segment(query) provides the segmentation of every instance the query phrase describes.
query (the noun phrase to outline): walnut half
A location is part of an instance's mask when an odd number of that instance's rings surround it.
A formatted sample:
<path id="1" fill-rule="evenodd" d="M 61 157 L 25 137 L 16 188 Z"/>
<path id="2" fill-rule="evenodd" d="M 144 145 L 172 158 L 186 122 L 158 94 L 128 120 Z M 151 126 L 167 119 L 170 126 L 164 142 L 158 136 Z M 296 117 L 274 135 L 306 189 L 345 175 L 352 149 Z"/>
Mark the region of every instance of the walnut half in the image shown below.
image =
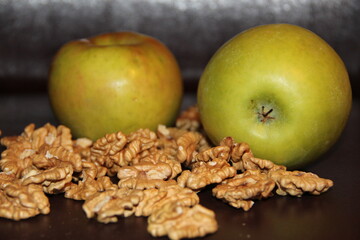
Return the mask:
<path id="1" fill-rule="evenodd" d="M 15 175 L 11 174 L 11 175 L 1 172 L 0 175 L 0 217 L 16 220 L 26 219 L 40 214 L 48 214 L 50 211 L 50 205 L 48 199 L 42 190 L 41 186 L 36 184 L 22 185 L 21 180 L 15 179 Z"/>
<path id="2" fill-rule="evenodd" d="M 205 162 L 200 161 L 193 165 L 192 171 L 187 170 L 183 171 L 181 175 L 177 179 L 179 185 L 183 187 L 187 187 L 194 190 L 198 190 L 208 185 L 215 183 L 219 183 L 228 178 L 232 177 L 236 175 L 236 169 L 229 164 L 226 160 L 216 158 L 211 161 Z"/>
<path id="3" fill-rule="evenodd" d="M 198 204 L 192 207 L 182 205 L 180 202 L 173 201 L 166 204 L 150 215 L 148 219 L 148 231 L 152 236 L 157 237 L 164 236 L 168 235 L 169 239 L 176 240 L 184 238 L 189 238 L 202 237 L 208 234 L 213 233 L 218 230 L 218 225 L 213 211 L 206 208 Z"/>
<path id="4" fill-rule="evenodd" d="M 92 195 L 87 199 L 83 205 L 83 209 L 85 212 L 87 217 L 91 218 L 96 216 L 98 221 L 104 223 L 117 222 L 117 216 L 124 216 L 126 217 L 132 215 L 135 211 L 137 206 L 143 198 L 143 191 L 139 190 L 123 188 L 121 189 L 113 190 L 109 190 L 102 192 L 98 192 Z"/>
<path id="5" fill-rule="evenodd" d="M 263 173 L 259 170 L 248 170 L 242 174 L 239 174 L 232 178 L 226 180 L 217 186 L 212 190 L 214 196 L 227 202 L 232 206 L 236 208 L 243 208 L 246 212 L 252 207 L 254 203 L 252 200 L 266 198 L 272 195 L 272 191 L 275 186 L 275 182 L 267 176 L 267 174 Z"/>
<path id="6" fill-rule="evenodd" d="M 300 197 L 303 193 L 307 192 L 314 195 L 318 195 L 326 191 L 333 186 L 333 182 L 331 180 L 318 177 L 317 175 L 309 172 L 277 170 L 278 171 L 270 171 L 269 175 L 276 183 L 277 187 L 276 193 L 283 196 L 288 194 L 294 196 Z"/>

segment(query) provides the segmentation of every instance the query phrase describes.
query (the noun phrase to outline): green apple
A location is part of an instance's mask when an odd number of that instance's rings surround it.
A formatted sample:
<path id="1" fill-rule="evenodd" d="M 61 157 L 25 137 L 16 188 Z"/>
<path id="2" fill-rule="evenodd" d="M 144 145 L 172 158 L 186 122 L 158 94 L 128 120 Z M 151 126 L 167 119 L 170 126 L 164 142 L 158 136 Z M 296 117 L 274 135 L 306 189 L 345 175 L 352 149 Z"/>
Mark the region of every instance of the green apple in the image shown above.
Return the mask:
<path id="1" fill-rule="evenodd" d="M 247 142 L 256 157 L 268 159 L 278 164 L 282 164 L 291 168 L 303 166 L 318 157 L 325 152 L 335 143 L 342 131 L 348 119 L 352 101 L 351 88 L 347 71 L 342 60 L 337 54 L 327 43 L 314 33 L 301 27 L 287 24 L 269 24 L 255 27 L 239 34 L 224 44 L 210 60 L 201 77 L 198 89 L 198 103 L 201 119 L 205 130 L 211 140 L 216 143 L 226 136 L 232 136 L 237 142 Z"/>
<path id="2" fill-rule="evenodd" d="M 182 101 L 183 85 L 180 70 L 177 62 L 170 50 L 158 40 L 152 37 L 133 32 L 119 32 L 102 34 L 91 38 L 72 41 L 62 46 L 55 56 L 50 69 L 48 87 L 48 91 L 52 109 L 60 123 L 70 127 L 75 137 L 85 137 L 96 139 L 108 133 L 119 131 L 126 133 L 142 128 L 148 128 L 153 130 L 160 124 L 171 125 L 175 119 Z"/>

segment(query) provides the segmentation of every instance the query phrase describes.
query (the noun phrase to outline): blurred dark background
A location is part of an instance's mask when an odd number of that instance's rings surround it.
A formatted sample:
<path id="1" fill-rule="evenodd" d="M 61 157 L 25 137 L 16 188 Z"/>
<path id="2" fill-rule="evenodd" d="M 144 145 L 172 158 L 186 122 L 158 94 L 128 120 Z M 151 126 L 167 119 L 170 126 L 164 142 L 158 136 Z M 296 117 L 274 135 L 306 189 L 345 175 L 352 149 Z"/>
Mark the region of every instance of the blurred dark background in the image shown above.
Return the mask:
<path id="1" fill-rule="evenodd" d="M 226 41 L 238 33 L 250 27 L 261 24 L 276 23 L 288 23 L 300 25 L 313 31 L 326 40 L 338 53 L 344 60 L 351 78 L 354 94 L 359 95 L 360 59 L 360 0 L 354 0 L 129 0 L 125 1 L 117 0 L 0 0 L 0 93 L 39 91 L 46 91 L 47 72 L 53 55 L 66 42 L 75 39 L 93 36 L 100 33 L 125 30 L 136 31 L 150 35 L 159 39 L 171 49 L 177 58 L 181 67 L 187 90 L 195 90 L 202 71 L 207 62 L 217 49 Z"/>

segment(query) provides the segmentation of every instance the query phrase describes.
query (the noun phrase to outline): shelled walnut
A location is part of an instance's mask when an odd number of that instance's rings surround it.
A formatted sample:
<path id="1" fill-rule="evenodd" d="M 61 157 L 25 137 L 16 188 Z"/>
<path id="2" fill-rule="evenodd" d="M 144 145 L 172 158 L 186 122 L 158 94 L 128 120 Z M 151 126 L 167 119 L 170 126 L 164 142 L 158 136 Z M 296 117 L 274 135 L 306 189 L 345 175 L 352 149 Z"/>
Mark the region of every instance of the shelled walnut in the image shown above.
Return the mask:
<path id="1" fill-rule="evenodd" d="M 135 189 L 131 189 L 123 187 L 116 190 L 107 190 L 103 192 L 98 192 L 87 198 L 83 206 L 83 208 L 88 218 L 91 218 L 96 216 L 98 221 L 106 223 L 111 222 L 117 222 L 117 216 L 124 216 L 126 217 L 134 214 L 137 216 L 148 216 L 157 210 L 163 207 L 166 203 L 175 201 L 187 206 L 192 206 L 199 203 L 199 199 L 196 193 L 195 193 L 189 189 L 182 188 L 175 184 L 169 184 L 165 183 L 159 188 L 152 188 L 143 190 Z"/>
<path id="2" fill-rule="evenodd" d="M 65 161 L 71 163 L 72 167 L 75 172 L 81 172 L 82 170 L 82 162 L 81 157 L 80 155 L 61 146 L 55 147 L 50 147 L 46 145 L 43 145 L 38 151 L 36 155 L 34 155 L 33 162 L 34 165 L 39 168 L 50 167 L 48 166 L 40 166 L 41 162 L 46 165 L 47 160 L 51 159 L 55 159 L 59 160 L 63 162 Z"/>
<path id="3" fill-rule="evenodd" d="M 110 169 L 109 172 L 112 176 L 115 172 L 110 170 L 112 169 L 114 165 L 114 160 L 110 157 L 115 155 L 122 150 L 127 143 L 127 139 L 125 135 L 121 132 L 115 132 L 117 133 L 108 134 L 101 138 L 95 141 L 93 145 L 90 150 L 90 160 L 98 165 L 106 167 L 108 169 Z"/>
<path id="4" fill-rule="evenodd" d="M 56 127 L 48 123 L 41 127 L 36 129 L 34 124 L 30 124 L 26 127 L 25 127 L 24 131 L 21 136 L 25 140 L 30 142 L 32 146 L 32 149 L 37 150 L 45 144 L 54 147 L 62 146 L 70 151 L 72 148 L 72 136 L 69 128 L 62 125 Z"/>
<path id="5" fill-rule="evenodd" d="M 167 127 L 164 125 L 159 125 L 157 129 L 157 135 L 159 139 L 163 139 L 174 140 L 175 144 L 177 142 L 175 141 L 186 133 L 190 132 L 189 130 L 176 128 L 177 127 Z"/>
<path id="6" fill-rule="evenodd" d="M 51 194 L 65 192 L 68 186 L 72 179 L 73 171 L 72 166 L 70 162 L 62 161 L 56 161 L 55 166 L 42 171 L 34 168 L 30 171 L 21 179 L 23 185 L 36 184 L 40 184 L 43 188 L 44 192 Z"/>
<path id="7" fill-rule="evenodd" d="M 169 176 L 169 179 L 173 179 L 177 176 L 182 172 L 182 167 L 180 163 L 175 159 L 165 153 L 161 151 L 158 152 L 156 151 L 151 154 L 147 156 L 140 159 L 139 162 L 140 163 L 144 163 L 149 162 L 155 164 L 160 163 L 164 163 L 170 166 L 171 170 L 171 176 Z"/>
<path id="8" fill-rule="evenodd" d="M 73 150 L 74 152 L 79 154 L 80 155 L 82 159 L 86 159 L 88 160 L 90 156 L 90 149 L 93 144 L 93 141 L 87 138 L 80 138 L 73 140 Z"/>
<path id="9" fill-rule="evenodd" d="M 35 216 L 39 214 L 48 214 L 50 211 L 50 205 L 48 199 L 45 195 L 40 185 L 32 184 L 27 185 L 23 185 L 19 179 L 16 179 L 16 175 L 0 172 L 0 217 L 16 220 L 20 220 Z"/>
<path id="10" fill-rule="evenodd" d="M 199 190 L 204 187 L 211 184 L 216 183 L 220 183 L 224 180 L 231 177 L 235 176 L 237 170 L 231 166 L 226 160 L 216 158 L 211 161 L 205 162 L 198 162 L 194 164 L 191 171 L 187 170 L 184 170 L 181 175 L 177 178 L 178 184 L 183 187 L 187 187 L 195 190 Z"/>
<path id="11" fill-rule="evenodd" d="M 231 148 L 228 146 L 218 146 L 210 148 L 198 153 L 195 157 L 196 161 L 200 161 L 207 162 L 212 160 L 216 158 L 228 161 L 230 156 L 230 152 Z"/>
<path id="12" fill-rule="evenodd" d="M 242 171 L 259 169 L 268 171 L 278 169 L 287 169 L 283 166 L 274 164 L 274 163 L 268 160 L 263 159 L 255 158 L 251 150 L 249 145 L 246 143 L 239 143 L 235 142 L 233 138 L 227 137 L 220 142 L 220 146 L 226 146 L 230 148 L 230 160 L 233 166 L 238 170 Z"/>
<path id="13" fill-rule="evenodd" d="M 107 176 L 105 176 L 106 172 L 106 168 L 97 165 L 91 162 L 84 160 L 82 163 L 82 168 L 83 168 L 82 172 L 79 177 L 76 183 L 71 182 L 68 186 L 65 191 L 65 197 L 77 200 L 85 200 L 95 193 L 104 191 L 109 190 L 114 190 L 118 188 L 117 185 L 112 183 L 111 179 Z"/>
<path id="14" fill-rule="evenodd" d="M 108 176 L 102 176 L 102 177 L 95 179 L 89 179 L 85 181 L 79 181 L 78 184 L 70 184 L 66 190 L 65 191 L 65 197 L 68 198 L 76 200 L 85 200 L 87 199 L 96 193 L 105 191 L 109 190 L 113 190 L 117 189 L 117 188 L 116 184 L 113 184 L 111 180 Z"/>
<path id="15" fill-rule="evenodd" d="M 314 195 L 318 195 L 326 191 L 333 186 L 333 182 L 331 180 L 318 177 L 317 175 L 312 173 L 299 171 L 292 171 L 278 170 L 269 172 L 270 178 L 274 180 L 278 188 L 277 187 L 276 193 L 283 196 L 288 194 L 294 196 L 300 197 L 302 195 L 306 192 Z"/>
<path id="16" fill-rule="evenodd" d="M 177 119 L 175 124 L 177 128 L 192 131 L 197 131 L 200 127 L 201 123 L 200 122 L 200 116 L 199 111 L 197 106 L 192 106 L 187 109 L 183 111 Z"/>
<path id="17" fill-rule="evenodd" d="M 117 176 L 120 180 L 129 178 L 150 179 L 160 179 L 165 180 L 169 179 L 172 174 L 172 170 L 170 166 L 168 164 L 160 162 L 159 163 L 145 162 L 141 162 L 131 166 L 121 167 L 118 171 Z"/>
<path id="18" fill-rule="evenodd" d="M 165 184 L 169 183 L 174 184 L 172 183 L 177 184 L 176 181 L 173 180 L 165 181 L 161 179 L 148 179 L 132 178 L 129 178 L 121 180 L 118 183 L 119 188 L 126 188 L 142 190 L 154 188 L 160 188 Z"/>
<path id="19" fill-rule="evenodd" d="M 227 202 L 232 206 L 236 208 L 243 208 L 246 212 L 252 207 L 254 203 L 252 200 L 266 198 L 272 195 L 272 191 L 275 186 L 275 182 L 265 173 L 263 173 L 259 170 L 248 170 L 243 173 L 239 174 L 232 178 L 224 181 L 220 184 L 215 187 L 212 191 L 214 196 Z"/>
<path id="20" fill-rule="evenodd" d="M 204 136 L 198 132 L 188 132 L 179 137 L 176 142 L 178 146 L 177 159 L 178 161 L 186 166 L 189 166 L 196 161 L 195 157 L 198 153 L 207 149 L 210 148 Z"/>
<path id="21" fill-rule="evenodd" d="M 218 227 L 214 212 L 200 205 L 196 205 L 191 207 L 182 205 L 181 203 L 174 201 L 166 204 L 161 208 L 152 213 L 148 219 L 148 230 L 152 236 L 156 237 L 165 236 L 167 235 L 170 239 L 175 240 L 186 238 L 191 238 L 202 237 L 209 233 L 213 233 L 217 231 Z"/>
<path id="22" fill-rule="evenodd" d="M 24 170 L 32 165 L 32 161 L 31 156 L 37 152 L 31 148 L 31 144 L 26 141 L 18 141 L 10 143 L 6 141 L 1 141 L 9 147 L 1 153 L 0 167 L 3 172 L 15 174 L 18 178 L 22 176 Z"/>
<path id="23" fill-rule="evenodd" d="M 135 132 L 131 133 L 127 136 L 121 132 L 114 133 L 112 134 L 108 134 L 104 137 L 97 140 L 91 148 L 90 160 L 94 162 L 109 169 L 108 174 L 111 175 L 115 175 L 120 167 L 126 166 L 130 165 L 133 161 L 138 161 L 138 158 L 146 156 L 147 152 L 150 148 L 155 147 L 156 143 L 157 137 L 155 133 L 147 129 L 140 129 Z"/>
<path id="24" fill-rule="evenodd" d="M 123 167 L 119 169 L 117 175 L 120 180 L 118 184 L 120 187 L 124 187 L 140 189 L 144 189 L 153 188 L 158 185 L 162 184 L 162 180 L 168 180 L 172 175 L 172 170 L 169 164 L 163 163 L 141 162 L 131 166 Z"/>
<path id="25" fill-rule="evenodd" d="M 200 200 L 197 194 L 191 190 L 187 188 L 180 187 L 180 186 L 171 182 L 164 181 L 164 183 L 157 188 L 146 189 L 144 192 L 144 198 L 139 204 L 134 215 L 139 216 L 148 216 L 158 209 L 162 208 L 166 203 L 174 201 L 181 203 L 185 206 L 193 206 L 199 203 Z"/>
<path id="26" fill-rule="evenodd" d="M 83 209 L 85 212 L 87 217 L 91 218 L 96 216 L 98 221 L 105 223 L 113 222 L 117 222 L 117 216 L 124 216 L 126 217 L 132 215 L 135 211 L 136 207 L 142 199 L 144 194 L 141 190 L 122 188 L 115 190 L 108 190 L 103 192 L 99 192 L 94 194 L 87 199 L 83 205 Z"/>

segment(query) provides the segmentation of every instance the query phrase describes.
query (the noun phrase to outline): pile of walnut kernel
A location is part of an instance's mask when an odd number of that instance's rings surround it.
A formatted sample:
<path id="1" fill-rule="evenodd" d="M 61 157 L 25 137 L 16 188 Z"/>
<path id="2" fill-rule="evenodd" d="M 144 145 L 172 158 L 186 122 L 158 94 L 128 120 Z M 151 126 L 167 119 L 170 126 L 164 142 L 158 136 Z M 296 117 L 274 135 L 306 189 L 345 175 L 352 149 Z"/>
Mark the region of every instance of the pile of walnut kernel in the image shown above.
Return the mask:
<path id="1" fill-rule="evenodd" d="M 47 124 L 37 130 L 33 124 L 28 125 L 20 136 L 3 137 L 0 143 L 7 148 L 1 153 L 0 168 L 0 217 L 16 220 L 25 219 L 40 214 L 47 214 L 51 211 L 47 194 L 63 193 L 66 198 L 84 201 L 83 209 L 88 218 L 94 218 L 103 223 L 116 222 L 118 216 L 126 217 L 131 215 L 148 217 L 148 231 L 153 236 L 167 236 L 171 239 L 191 238 L 204 236 L 217 230 L 218 225 L 213 211 L 200 205 L 197 193 L 210 184 L 216 185 L 212 190 L 213 195 L 234 207 L 248 211 L 253 205 L 255 200 L 271 197 L 273 194 L 299 196 L 306 192 L 317 195 L 328 190 L 334 184 L 331 180 L 320 178 L 315 174 L 297 171 L 287 171 L 285 167 L 254 157 L 248 144 L 235 142 L 231 137 L 224 138 L 219 146 L 212 147 L 202 133 L 197 108 L 192 106 L 180 115 L 176 122 L 176 127 L 170 128 L 160 125 L 156 133 L 144 128 L 126 135 L 121 132 L 108 134 L 94 142 L 85 138 L 73 140 L 69 128 L 61 125 L 57 127 Z M 119 179 L 116 185 L 113 179 Z"/>

